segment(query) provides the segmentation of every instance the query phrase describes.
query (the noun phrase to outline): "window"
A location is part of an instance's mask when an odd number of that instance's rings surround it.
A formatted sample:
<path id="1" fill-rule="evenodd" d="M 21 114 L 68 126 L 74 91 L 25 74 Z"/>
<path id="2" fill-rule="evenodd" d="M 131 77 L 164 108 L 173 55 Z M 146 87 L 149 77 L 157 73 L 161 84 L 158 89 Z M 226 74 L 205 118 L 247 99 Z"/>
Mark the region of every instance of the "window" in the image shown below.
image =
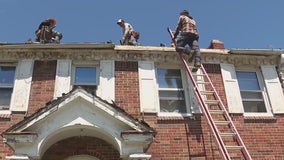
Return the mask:
<path id="1" fill-rule="evenodd" d="M 241 94 L 242 101 L 245 113 L 265 113 L 269 112 L 268 108 L 266 107 L 268 106 L 266 98 L 267 97 L 262 83 L 261 83 L 258 72 L 244 71 L 236 71 L 236 74 Z"/>
<path id="2" fill-rule="evenodd" d="M 158 89 L 159 96 L 160 112 L 183 113 L 186 113 L 187 111 L 185 97 L 182 81 L 181 70 L 179 69 L 164 69 L 158 68 L 157 71 L 157 78 L 159 90 Z"/>
<path id="3" fill-rule="evenodd" d="M 9 107 L 13 90 L 15 75 L 15 71 L 16 67 L 12 66 L 0 66 L 0 109 L 4 110 L 9 109 Z"/>
<path id="4" fill-rule="evenodd" d="M 74 68 L 75 71 L 74 75 L 73 88 L 76 87 L 80 86 L 89 92 L 93 94 L 96 94 L 97 84 L 97 72 L 96 67 L 88 67 L 82 66 L 78 66 Z"/>

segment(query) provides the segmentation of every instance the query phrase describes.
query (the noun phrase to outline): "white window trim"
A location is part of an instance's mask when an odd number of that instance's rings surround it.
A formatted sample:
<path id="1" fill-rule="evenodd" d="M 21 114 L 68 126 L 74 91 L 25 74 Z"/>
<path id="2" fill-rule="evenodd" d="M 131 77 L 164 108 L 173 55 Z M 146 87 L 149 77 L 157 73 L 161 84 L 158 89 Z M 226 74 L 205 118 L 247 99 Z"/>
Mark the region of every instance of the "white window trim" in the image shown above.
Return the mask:
<path id="1" fill-rule="evenodd" d="M 188 117 L 192 116 L 193 101 L 191 101 L 190 103 L 189 99 L 191 99 L 193 100 L 192 97 L 189 92 L 189 88 L 185 86 L 190 86 L 188 82 L 187 77 L 184 70 L 181 68 L 177 66 L 169 66 L 159 65 L 155 67 L 155 74 L 157 77 L 157 70 L 158 68 L 167 69 L 179 69 L 181 72 L 182 84 L 183 86 L 184 96 L 186 107 L 187 113 L 168 112 L 160 112 L 160 108 L 159 95 L 157 97 L 157 106 L 156 110 L 158 111 L 157 115 L 160 117 Z M 157 81 L 157 91 L 159 91 L 159 85 Z"/>
<path id="2" fill-rule="evenodd" d="M 96 83 L 97 89 L 96 94 L 103 99 L 106 100 L 111 103 L 115 100 L 115 91 L 114 62 L 113 60 L 91 61 L 75 61 L 62 59 L 57 61 L 57 70 L 55 84 L 55 89 L 54 98 L 61 97 L 63 93 L 68 93 L 73 88 L 75 72 L 75 67 L 96 67 L 97 74 L 96 77 Z M 91 85 L 95 85 L 93 84 L 88 84 Z M 81 84 L 76 84 L 79 85 Z"/>
<path id="3" fill-rule="evenodd" d="M 83 84 L 86 85 L 96 85 L 98 88 L 99 80 L 99 66 L 96 64 L 81 64 L 83 63 L 77 64 L 76 63 L 72 65 L 72 72 L 71 76 L 72 74 L 71 81 L 71 88 L 75 87 L 73 86 L 76 85 L 82 85 L 79 83 L 75 84 L 75 72 L 76 67 L 95 67 L 96 69 L 96 83 Z"/>
<path id="4" fill-rule="evenodd" d="M 262 91 L 263 98 L 267 113 L 266 111 L 266 113 L 254 112 L 244 112 L 244 116 L 250 117 L 254 116 L 255 117 L 262 117 L 273 116 L 272 112 L 271 111 L 271 106 L 269 102 L 269 100 L 264 82 L 264 77 L 262 75 L 260 70 L 258 69 L 237 69 L 234 71 L 238 72 L 236 71 L 245 72 L 255 72 L 257 76 L 260 87 Z M 240 93 L 240 90 L 239 91 Z M 244 109 L 244 106 L 243 107 Z"/>
<path id="5" fill-rule="evenodd" d="M 17 65 L 18 64 L 12 63 L 3 63 L 5 64 L 0 63 L 0 67 L 4 66 L 5 67 L 15 67 L 15 72 L 13 85 L 2 85 L 0 88 L 3 89 L 5 88 L 12 89 L 12 91 L 14 90 L 16 77 Z M 11 113 L 11 106 L 13 94 L 13 92 L 12 92 L 10 100 L 10 102 L 9 106 L 3 105 L 2 107 L 0 104 L 0 114 L 3 113 L 8 114 L 6 113 Z M 6 108 L 8 109 L 5 109 Z"/>

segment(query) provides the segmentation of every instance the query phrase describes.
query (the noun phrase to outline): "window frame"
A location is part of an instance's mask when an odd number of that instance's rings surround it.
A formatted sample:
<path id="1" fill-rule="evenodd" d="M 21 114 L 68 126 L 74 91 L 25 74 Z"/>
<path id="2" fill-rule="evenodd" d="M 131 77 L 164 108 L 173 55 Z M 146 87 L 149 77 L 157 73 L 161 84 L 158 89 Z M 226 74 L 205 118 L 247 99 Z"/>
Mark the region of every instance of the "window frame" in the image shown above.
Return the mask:
<path id="1" fill-rule="evenodd" d="M 85 62 L 87 63 L 74 63 L 72 64 L 71 81 L 71 88 L 74 89 L 74 86 L 93 86 L 95 87 L 95 91 L 94 94 L 97 94 L 97 92 L 99 84 L 99 75 L 100 69 L 98 64 L 96 63 L 91 63 Z M 84 83 L 80 84 L 81 83 L 75 84 L 76 68 L 78 67 L 92 67 L 96 68 L 96 83 L 87 83 L 86 85 L 82 84 Z"/>
<path id="2" fill-rule="evenodd" d="M 255 91 L 254 93 L 259 93 L 260 91 L 263 98 L 263 101 L 265 106 L 266 112 L 246 112 L 244 106 L 243 102 L 243 98 L 241 97 L 244 116 L 250 117 L 253 116 L 259 117 L 266 116 L 273 116 L 272 111 L 271 105 L 270 104 L 268 95 L 264 81 L 264 78 L 260 69 L 252 68 L 254 69 L 238 69 L 237 67 L 235 71 L 237 76 L 237 72 L 252 72 L 256 73 L 257 78 L 260 89 L 259 91 Z M 242 91 L 239 85 L 239 90 L 241 94 Z M 238 84 L 239 84 L 238 77 L 236 76 Z"/>
<path id="3" fill-rule="evenodd" d="M 155 66 L 155 71 L 157 90 L 158 94 L 157 101 L 157 115 L 160 117 L 187 117 L 192 116 L 192 108 L 193 100 L 191 101 L 188 99 L 192 99 L 189 92 L 189 85 L 184 69 L 180 68 L 182 67 L 167 65 L 168 66 L 162 65 L 157 65 L 159 66 Z M 185 107 L 186 113 L 170 112 L 161 112 L 160 103 L 160 97 L 159 92 L 160 90 L 158 80 L 158 69 L 175 69 L 180 70 L 181 76 L 183 94 L 184 94 Z M 169 90 L 174 90 L 178 91 L 180 89 L 176 88 L 169 88 Z M 164 88 L 162 88 L 162 90 L 167 90 Z M 189 98 L 186 98 L 187 97 Z"/>
<path id="4" fill-rule="evenodd" d="M 10 64 L 3 63 L 5 64 L 0 63 L 0 67 L 14 67 L 14 76 L 13 83 L 10 85 L 0 85 L 1 90 L 2 89 L 6 89 L 7 88 L 12 90 L 10 100 L 9 105 L 0 105 L 0 112 L 6 111 L 10 111 L 11 109 L 11 105 L 14 89 L 15 85 L 16 73 L 17 69 L 17 65 L 13 63 L 8 63 Z"/>

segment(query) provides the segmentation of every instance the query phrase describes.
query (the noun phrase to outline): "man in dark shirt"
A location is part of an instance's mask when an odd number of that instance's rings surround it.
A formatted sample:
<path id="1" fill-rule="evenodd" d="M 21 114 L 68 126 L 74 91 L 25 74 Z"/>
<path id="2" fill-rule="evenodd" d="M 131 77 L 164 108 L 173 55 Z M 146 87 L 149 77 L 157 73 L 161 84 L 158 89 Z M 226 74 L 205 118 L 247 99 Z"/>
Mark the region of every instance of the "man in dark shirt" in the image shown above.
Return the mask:
<path id="1" fill-rule="evenodd" d="M 46 43 L 60 43 L 60 41 L 62 38 L 63 37 L 61 33 L 52 29 L 56 27 L 56 20 L 52 18 L 49 18 L 42 22 L 41 22 L 38 28 L 35 32 L 36 36 L 37 36 L 36 40 L 37 42 Z"/>

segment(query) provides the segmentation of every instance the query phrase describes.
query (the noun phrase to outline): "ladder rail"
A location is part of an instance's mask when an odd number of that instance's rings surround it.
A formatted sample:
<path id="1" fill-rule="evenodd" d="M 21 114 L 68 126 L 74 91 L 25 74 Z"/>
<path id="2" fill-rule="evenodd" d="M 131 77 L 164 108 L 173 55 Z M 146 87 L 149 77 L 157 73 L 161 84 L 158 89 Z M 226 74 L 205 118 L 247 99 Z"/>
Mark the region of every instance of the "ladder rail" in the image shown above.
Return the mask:
<path id="1" fill-rule="evenodd" d="M 179 56 L 185 69 L 187 74 L 191 80 L 191 81 L 193 84 L 194 92 L 198 100 L 202 107 L 201 108 L 203 112 L 204 113 L 211 130 L 216 140 L 217 144 L 218 147 L 221 152 L 222 157 L 227 160 L 230 160 L 230 156 L 225 147 L 225 145 L 222 140 L 220 134 L 219 136 L 217 127 L 212 120 L 213 119 L 209 113 L 209 112 L 204 101 L 203 102 L 202 97 L 200 92 L 198 89 L 197 83 L 196 83 L 192 74 L 190 71 L 190 69 L 187 64 L 186 60 L 182 57 L 182 55 L 178 53 Z M 168 27 L 168 31 L 170 34 L 175 48 L 176 46 L 176 42 L 173 37 L 173 34 L 169 28 Z M 203 67 L 202 65 L 201 63 L 201 67 Z"/>
<path id="2" fill-rule="evenodd" d="M 213 121 L 213 119 L 210 113 L 209 112 L 207 105 L 205 103 L 199 90 L 198 87 L 197 83 L 196 83 L 192 74 L 190 71 L 190 69 L 187 64 L 185 59 L 180 55 L 180 57 L 182 61 L 187 73 L 190 78 L 192 83 L 193 83 L 194 92 L 200 105 L 201 105 L 202 112 L 203 112 L 207 120 L 209 127 L 210 128 L 212 132 L 214 137 L 215 137 L 217 144 L 218 147 L 221 152 L 222 157 L 227 160 L 229 160 L 231 159 L 228 152 L 225 147 L 225 145 L 223 141 L 221 136 L 217 133 L 219 132 L 217 128 L 217 127 Z M 203 66 L 201 63 L 201 68 L 203 68 Z"/>
<path id="3" fill-rule="evenodd" d="M 221 109 L 225 111 L 224 113 L 225 115 L 226 120 L 230 121 L 231 122 L 230 125 L 233 131 L 236 135 L 237 141 L 238 144 L 243 147 L 241 151 L 242 151 L 243 155 L 249 160 L 251 160 L 252 159 L 245 145 L 236 128 L 230 116 L 226 110 L 227 110 L 224 105 L 219 95 L 218 95 L 216 90 L 209 76 L 207 75 L 209 74 L 204 74 L 214 92 L 214 96 L 216 97 L 219 102 Z M 206 72 L 203 66 L 202 65 L 201 69 L 203 73 L 207 73 Z"/>
<path id="4" fill-rule="evenodd" d="M 231 158 L 217 127 L 215 123 L 214 122 L 213 118 L 210 113 L 206 103 L 202 96 L 201 92 L 194 78 L 186 61 L 182 56 L 182 55 L 178 53 L 179 56 L 185 69 L 187 74 L 191 81 L 193 85 L 194 92 L 204 114 L 207 120 L 209 126 L 214 136 L 217 143 L 217 145 L 221 153 L 222 157 L 226 160 L 231 160 Z M 248 160 L 252 159 L 237 130 L 233 122 L 224 105 L 221 100 L 220 96 L 218 95 L 216 90 L 213 84 L 204 68 L 202 64 L 200 68 L 207 81 L 209 82 L 210 86 L 213 90 L 213 94 L 214 98 L 218 100 L 218 105 L 224 112 L 224 118 L 228 121 L 232 131 L 236 135 L 236 139 L 237 143 L 241 148 L 242 155 Z M 175 48 L 176 46 L 176 42 L 173 35 L 172 31 L 168 27 L 168 31 L 170 35 Z"/>

